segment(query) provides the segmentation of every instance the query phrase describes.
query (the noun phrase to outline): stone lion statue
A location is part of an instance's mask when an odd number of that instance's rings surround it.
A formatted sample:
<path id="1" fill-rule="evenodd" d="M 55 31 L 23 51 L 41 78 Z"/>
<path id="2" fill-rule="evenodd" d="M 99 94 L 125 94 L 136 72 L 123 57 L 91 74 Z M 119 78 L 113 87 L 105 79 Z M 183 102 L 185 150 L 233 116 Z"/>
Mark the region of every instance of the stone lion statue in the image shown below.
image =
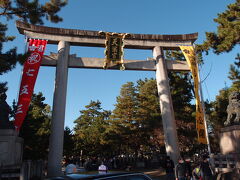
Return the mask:
<path id="1" fill-rule="evenodd" d="M 240 92 L 234 92 L 229 95 L 229 105 L 227 107 L 227 112 L 228 114 L 227 119 L 224 123 L 224 125 L 228 126 L 226 125 L 239 124 L 240 122 Z"/>
<path id="2" fill-rule="evenodd" d="M 9 105 L 7 104 L 6 99 L 7 97 L 5 93 L 0 93 L 0 129 L 15 129 L 13 123 L 9 121 L 9 115 L 11 111 L 11 109 Z"/>

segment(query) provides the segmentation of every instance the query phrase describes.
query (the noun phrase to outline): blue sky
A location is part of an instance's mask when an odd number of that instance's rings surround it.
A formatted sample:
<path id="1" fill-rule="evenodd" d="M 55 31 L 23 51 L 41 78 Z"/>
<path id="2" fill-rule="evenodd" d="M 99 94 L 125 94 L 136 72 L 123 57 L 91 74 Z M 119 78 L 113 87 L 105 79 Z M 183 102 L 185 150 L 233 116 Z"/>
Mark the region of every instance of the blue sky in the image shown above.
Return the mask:
<path id="1" fill-rule="evenodd" d="M 77 29 L 116 32 L 154 34 L 184 34 L 198 32 L 200 36 L 196 42 L 198 44 L 202 43 L 205 38 L 205 31 L 216 31 L 217 24 L 212 20 L 217 17 L 217 13 L 223 12 L 226 8 L 227 4 L 235 2 L 232 0 L 203 0 L 199 1 L 187 0 L 182 1 L 176 0 L 123 0 L 119 1 L 115 0 L 69 0 L 68 5 L 62 9 L 59 15 L 64 18 L 63 22 L 56 24 L 45 22 L 46 26 Z M 155 72 L 137 71 L 93 70 L 95 69 L 69 69 L 65 126 L 74 127 L 73 121 L 79 116 L 79 110 L 83 109 L 85 105 L 89 104 L 90 100 L 100 100 L 104 109 L 109 110 L 113 109 L 121 87 L 125 83 L 129 81 L 135 82 L 139 79 L 155 77 Z M 213 101 L 216 95 L 220 89 L 231 85 L 231 81 L 227 78 L 230 64 L 232 64 L 237 53 L 237 47 L 230 53 L 225 53 L 218 55 L 211 53 L 207 56 L 204 56 L 205 63 L 201 70 L 201 76 L 203 80 L 211 70 L 210 74 L 203 84 L 203 92 L 204 98 Z M 42 92 L 46 98 L 46 103 L 52 106 L 55 72 L 55 68 L 49 67 L 41 67 L 35 87 L 35 93 Z M 8 81 L 8 85 L 9 89 L 7 93 L 8 97 L 7 101 L 10 105 L 14 99 L 17 99 L 21 76 L 22 67 L 18 65 L 17 68 L 1 77 L 0 81 Z M 104 48 L 74 47 L 70 49 L 72 54 L 76 53 L 80 57 L 104 57 Z M 13 35 L 18 36 L 14 42 L 6 44 L 5 48 L 17 46 L 19 52 L 24 52 L 24 37 L 18 33 L 13 21 L 8 23 L 9 27 L 8 35 Z M 148 50 L 125 50 L 125 59 L 145 59 L 152 56 L 152 52 Z M 53 45 L 47 45 L 45 54 L 49 54 L 49 52 L 57 52 L 57 46 Z"/>

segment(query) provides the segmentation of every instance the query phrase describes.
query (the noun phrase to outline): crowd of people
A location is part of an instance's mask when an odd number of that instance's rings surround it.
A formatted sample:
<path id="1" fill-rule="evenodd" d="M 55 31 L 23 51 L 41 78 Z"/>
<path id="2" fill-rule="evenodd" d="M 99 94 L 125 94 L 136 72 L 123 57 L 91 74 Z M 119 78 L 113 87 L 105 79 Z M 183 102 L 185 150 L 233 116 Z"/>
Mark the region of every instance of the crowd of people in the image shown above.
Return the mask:
<path id="1" fill-rule="evenodd" d="M 73 162 L 77 167 L 82 167 L 87 171 L 93 171 L 98 169 L 102 162 L 107 166 L 109 170 L 129 170 L 133 168 L 137 168 L 142 165 L 142 166 L 150 168 L 157 168 L 164 165 L 164 156 L 159 157 L 155 159 L 148 157 L 139 157 L 127 156 L 123 157 L 119 156 L 116 156 L 111 158 L 91 157 L 82 158 L 78 157 L 70 157 L 66 158 L 66 156 L 63 160 L 63 167 L 65 167 L 70 158 L 72 163 Z"/>
<path id="2" fill-rule="evenodd" d="M 192 162 L 190 158 L 185 158 L 185 159 L 180 157 L 176 166 L 174 166 L 174 164 L 172 160 L 171 160 L 169 156 L 167 156 L 165 164 L 166 176 L 167 179 L 170 180 L 213 180 L 214 175 L 214 171 L 212 169 L 207 156 L 203 156 L 201 160 L 198 162 Z"/>
<path id="3" fill-rule="evenodd" d="M 169 156 L 166 156 L 165 159 L 159 159 L 161 163 L 157 165 L 160 165 L 165 169 L 166 173 L 166 179 L 169 180 L 213 180 L 214 171 L 212 169 L 210 164 L 208 160 L 208 156 L 204 156 L 199 160 L 195 160 L 193 161 L 189 158 L 179 158 L 178 162 L 175 166 L 174 163 Z M 84 159 L 71 159 L 66 159 L 64 164 L 65 168 L 65 173 L 67 174 L 76 173 L 78 167 L 82 167 L 86 170 L 97 170 L 101 173 L 105 173 L 109 170 L 118 169 L 124 170 L 122 168 L 127 171 L 132 167 L 134 168 L 134 166 L 130 166 L 140 160 L 144 162 L 145 159 L 145 167 L 150 167 L 146 160 L 147 159 L 120 158 L 100 159 L 102 158 Z"/>

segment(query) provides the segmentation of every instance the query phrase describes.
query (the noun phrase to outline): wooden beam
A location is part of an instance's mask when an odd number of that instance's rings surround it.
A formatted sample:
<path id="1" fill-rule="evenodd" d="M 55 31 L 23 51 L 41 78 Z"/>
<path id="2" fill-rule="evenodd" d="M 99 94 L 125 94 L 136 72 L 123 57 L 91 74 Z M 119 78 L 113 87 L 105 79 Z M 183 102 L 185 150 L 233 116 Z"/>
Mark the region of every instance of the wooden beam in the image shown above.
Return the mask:
<path id="1" fill-rule="evenodd" d="M 102 58 L 96 58 L 80 57 L 76 57 L 76 55 L 70 55 L 69 58 L 69 68 L 86 68 L 99 69 L 103 69 L 104 59 Z M 156 71 L 156 62 L 153 58 L 153 60 L 124 60 L 124 63 L 126 70 L 130 70 L 149 71 Z M 166 60 L 167 65 L 167 69 L 171 71 L 188 71 L 190 70 L 188 65 L 186 61 L 180 61 Z M 45 55 L 43 58 L 41 66 L 56 66 L 58 57 L 58 54 L 52 53 L 50 54 L 52 55 Z M 108 68 L 109 69 L 115 70 L 119 70 L 119 66 L 115 65 Z"/>
<path id="2" fill-rule="evenodd" d="M 55 35 L 39 33 L 32 32 L 28 31 L 24 31 L 24 33 L 27 37 L 31 38 L 46 39 L 48 40 L 48 44 L 58 44 L 58 42 L 62 40 L 70 43 L 70 45 L 77 46 L 101 47 L 105 47 L 105 39 L 94 38 L 82 37 L 75 37 L 67 36 Z M 124 48 L 129 49 L 147 49 L 151 50 L 155 47 L 158 46 L 162 47 L 167 50 L 172 50 L 170 49 L 179 50 L 179 45 L 192 45 L 192 41 L 164 41 L 144 40 L 135 40 L 127 39 L 123 41 L 125 45 Z"/>
<path id="3" fill-rule="evenodd" d="M 105 36 L 100 35 L 98 31 L 81 30 L 75 29 L 56 28 L 43 26 L 39 26 L 26 23 L 20 21 L 16 21 L 16 25 L 18 29 L 21 34 L 25 34 L 27 37 L 32 38 L 47 39 L 49 44 L 58 44 L 59 41 L 65 41 L 70 43 L 70 45 L 82 46 L 99 47 L 105 47 Z M 179 45 L 192 45 L 197 38 L 199 33 L 193 33 L 191 34 L 179 34 L 171 35 L 149 34 L 131 34 L 125 38 L 124 43 L 125 41 L 125 48 L 136 49 L 151 49 L 151 50 L 155 47 L 159 46 L 163 48 L 168 50 L 175 49 L 179 49 Z"/>
<path id="4" fill-rule="evenodd" d="M 100 35 L 99 36 L 99 31 L 93 31 L 85 30 L 73 29 L 57 28 L 30 24 L 20 21 L 16 21 L 16 25 L 20 33 L 23 34 L 24 30 L 32 32 L 39 33 L 57 35 L 63 36 L 80 37 L 96 38 L 105 39 L 105 37 Z M 184 34 L 164 35 L 156 34 L 133 34 L 127 33 L 131 36 L 126 37 L 126 39 L 139 40 L 145 40 L 164 41 L 190 41 L 194 42 L 197 38 L 198 37 L 198 33 Z"/>

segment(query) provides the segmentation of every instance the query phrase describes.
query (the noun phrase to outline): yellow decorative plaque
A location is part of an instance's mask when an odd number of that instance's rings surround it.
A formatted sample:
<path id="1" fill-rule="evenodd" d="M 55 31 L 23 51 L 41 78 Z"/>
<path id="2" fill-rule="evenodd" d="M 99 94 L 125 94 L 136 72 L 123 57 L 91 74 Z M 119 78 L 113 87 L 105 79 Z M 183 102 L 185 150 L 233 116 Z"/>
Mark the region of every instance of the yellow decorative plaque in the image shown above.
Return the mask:
<path id="1" fill-rule="evenodd" d="M 110 66 L 117 65 L 121 65 L 120 69 L 123 70 L 125 69 L 124 62 L 123 63 L 124 47 L 124 39 L 128 34 L 115 33 L 103 32 L 99 32 L 100 35 L 104 35 L 106 36 L 105 47 L 105 61 L 103 67 L 105 69 L 106 69 Z"/>

